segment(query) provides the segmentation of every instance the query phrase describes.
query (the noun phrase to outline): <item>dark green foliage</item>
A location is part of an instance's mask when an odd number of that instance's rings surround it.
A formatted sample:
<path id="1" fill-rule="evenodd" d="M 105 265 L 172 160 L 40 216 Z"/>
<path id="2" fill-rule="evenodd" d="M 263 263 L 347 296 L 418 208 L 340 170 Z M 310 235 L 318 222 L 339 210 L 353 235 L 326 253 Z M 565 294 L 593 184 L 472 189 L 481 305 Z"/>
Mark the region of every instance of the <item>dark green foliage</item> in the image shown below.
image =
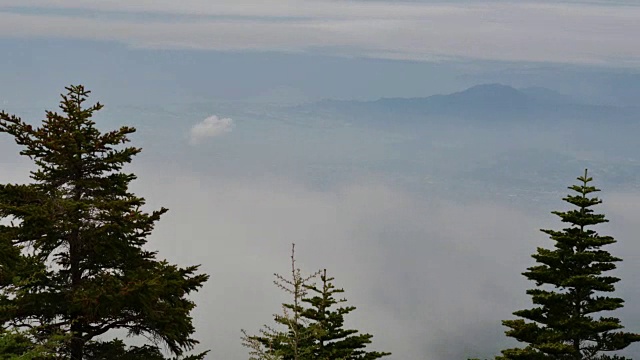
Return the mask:
<path id="1" fill-rule="evenodd" d="M 291 359 L 295 360 L 308 359 L 312 356 L 312 352 L 314 340 L 314 335 L 307 319 L 302 317 L 303 308 L 302 303 L 307 291 L 306 285 L 319 274 L 319 271 L 307 276 L 303 276 L 300 269 L 296 267 L 295 254 L 295 244 L 293 244 L 291 255 L 291 278 L 289 279 L 279 274 L 274 274 L 276 278 L 274 284 L 279 288 L 292 296 L 293 303 L 289 304 L 283 304 L 283 315 L 274 315 L 274 321 L 287 330 L 279 331 L 266 325 L 261 331 L 262 336 L 249 336 L 243 329 L 243 345 L 250 349 L 250 360 L 276 360 Z"/>
<path id="2" fill-rule="evenodd" d="M 287 330 L 279 331 L 267 326 L 261 332 L 261 336 L 249 336 L 243 331 L 243 344 L 250 349 L 251 360 L 371 360 L 390 355 L 390 353 L 363 350 L 371 343 L 372 334 L 358 334 L 358 330 L 350 330 L 344 329 L 344 316 L 356 309 L 352 306 L 334 308 L 347 300 L 343 299 L 335 299 L 334 294 L 344 293 L 344 289 L 336 289 L 332 283 L 335 278 L 328 278 L 325 269 L 322 273 L 317 272 L 307 277 L 303 277 L 299 269 L 295 267 L 295 258 L 293 250 L 291 257 L 292 267 L 292 279 L 286 279 L 280 275 L 276 274 L 276 285 L 293 296 L 293 304 L 283 304 L 284 315 L 276 315 L 274 320 Z M 319 274 L 323 287 L 317 287 L 309 282 Z"/>
<path id="3" fill-rule="evenodd" d="M 536 283 L 537 289 L 527 290 L 537 308 L 517 311 L 513 314 L 524 319 L 502 321 L 509 329 L 506 335 L 529 344 L 525 348 L 504 350 L 501 359 L 573 359 L 577 360 L 598 359 L 625 359 L 617 356 L 610 357 L 601 353 L 624 349 L 632 343 L 640 340 L 640 335 L 621 331 L 623 327 L 619 319 L 611 317 L 593 317 L 598 313 L 617 309 L 623 306 L 623 299 L 605 296 L 599 293 L 614 291 L 614 285 L 620 279 L 603 274 L 616 268 L 615 262 L 622 261 L 601 248 L 616 242 L 612 237 L 600 235 L 588 227 L 609 221 L 603 215 L 594 213 L 591 207 L 601 203 L 600 198 L 587 196 L 600 190 L 588 184 L 592 181 L 585 170 L 584 176 L 579 177 L 580 184 L 569 187 L 577 195 L 568 195 L 563 200 L 576 207 L 566 212 L 552 212 L 571 226 L 560 231 L 542 230 L 556 243 L 553 250 L 538 248 L 537 253 L 531 256 L 541 265 L 530 267 L 523 275 Z"/>
<path id="4" fill-rule="evenodd" d="M 118 339 L 107 342 L 90 342 L 85 345 L 85 355 L 87 359 L 96 360 L 110 360 L 114 359 L 123 360 L 164 360 L 166 359 L 158 347 L 149 345 L 137 346 L 125 346 L 124 342 Z M 200 354 L 183 357 L 177 357 L 170 360 L 203 360 L 208 351 Z"/>
<path id="5" fill-rule="evenodd" d="M 58 355 L 62 347 L 69 336 L 61 334 L 52 334 L 39 340 L 34 340 L 34 330 L 23 331 L 9 330 L 2 330 L 0 333 L 0 360 L 54 360 L 63 359 L 64 357 Z"/>
<path id="6" fill-rule="evenodd" d="M 109 360 L 113 359 L 126 360 L 164 360 L 165 358 L 157 346 L 145 345 L 141 347 L 133 346 L 127 348 L 121 340 L 117 339 L 109 342 L 90 342 L 85 345 L 85 355 L 87 359 L 96 360 Z"/>
<path id="7" fill-rule="evenodd" d="M 311 306 L 302 311 L 302 317 L 311 321 L 310 327 L 315 335 L 313 347 L 313 359 L 323 360 L 346 359 L 359 359 L 368 360 L 380 358 L 392 354 L 379 352 L 368 352 L 363 349 L 371 342 L 372 334 L 358 334 L 358 330 L 344 329 L 344 316 L 357 308 L 352 306 L 333 308 L 335 306 L 348 301 L 344 299 L 334 299 L 335 294 L 344 293 L 343 289 L 335 288 L 332 282 L 334 278 L 327 277 L 326 268 L 321 275 L 322 288 L 305 284 L 305 287 L 316 296 L 304 297 L 303 301 Z"/>
<path id="8" fill-rule="evenodd" d="M 32 352 L 34 347 L 29 337 L 22 334 L 16 332 L 12 332 L 4 331 L 0 336 L 0 359 L 5 360 L 11 359 L 17 356 L 25 356 L 27 353 Z"/>
<path id="9" fill-rule="evenodd" d="M 191 335 L 195 331 L 189 314 L 196 305 L 185 296 L 201 287 L 208 278 L 206 274 L 196 274 L 198 266 L 181 268 L 156 259 L 156 253 L 142 249 L 155 224 L 168 209 L 162 208 L 149 214 L 141 210 L 146 201 L 128 191 L 129 183 L 137 177 L 133 174 L 123 173 L 122 169 L 142 149 L 118 146 L 129 142 L 128 135 L 136 131 L 129 126 L 105 133 L 100 132 L 90 117 L 103 106 L 99 103 L 89 107 L 82 107 L 89 93 L 81 86 L 71 86 L 61 102 L 62 115 L 48 110 L 41 127 L 35 127 L 6 112 L 0 112 L 0 131 L 13 136 L 17 144 L 24 148 L 19 154 L 27 156 L 35 162 L 37 169 L 31 173 L 32 184 L 0 184 L 0 219 L 11 220 L 11 224 L 0 225 L 0 327 L 33 327 L 35 337 L 42 337 L 55 332 L 72 335 L 63 350 L 69 359 L 84 359 L 95 338 L 113 329 L 127 329 L 131 335 L 145 335 L 165 344 L 172 353 L 178 356 L 198 343 Z"/>

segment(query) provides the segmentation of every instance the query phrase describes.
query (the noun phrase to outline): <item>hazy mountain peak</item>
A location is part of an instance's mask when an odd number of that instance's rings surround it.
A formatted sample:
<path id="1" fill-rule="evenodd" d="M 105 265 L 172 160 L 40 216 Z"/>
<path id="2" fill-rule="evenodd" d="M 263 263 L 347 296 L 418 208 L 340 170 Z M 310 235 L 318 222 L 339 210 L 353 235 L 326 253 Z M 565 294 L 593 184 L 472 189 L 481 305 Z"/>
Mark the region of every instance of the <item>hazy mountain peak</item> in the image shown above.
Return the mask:
<path id="1" fill-rule="evenodd" d="M 370 119 L 378 118 L 386 122 L 391 115 L 395 120 L 391 122 L 397 125 L 400 117 L 406 124 L 411 119 L 422 121 L 433 119 L 463 119 L 476 121 L 480 119 L 492 122 L 502 120 L 511 122 L 519 120 L 536 121 L 559 118 L 584 120 L 588 119 L 597 120 L 608 118 L 629 119 L 631 115 L 619 109 L 600 107 L 582 103 L 571 97 L 543 87 L 530 87 L 519 89 L 499 83 L 489 83 L 476 85 L 461 91 L 448 94 L 413 98 L 382 98 L 378 100 L 366 102 L 356 101 L 325 101 L 305 108 L 309 111 L 320 111 L 325 114 L 329 112 L 335 115 L 343 115 L 353 119 Z"/>
<path id="2" fill-rule="evenodd" d="M 459 92 L 444 96 L 457 103 L 468 105 L 476 105 L 499 106 L 501 107 L 505 105 L 513 106 L 525 104 L 528 100 L 526 95 L 518 90 L 510 86 L 501 84 L 480 84 Z"/>
<path id="3" fill-rule="evenodd" d="M 511 86 L 498 83 L 490 83 L 488 84 L 481 84 L 473 86 L 463 91 L 452 94 L 450 95 L 461 94 L 484 94 L 488 93 L 495 94 L 516 94 L 520 92 Z"/>

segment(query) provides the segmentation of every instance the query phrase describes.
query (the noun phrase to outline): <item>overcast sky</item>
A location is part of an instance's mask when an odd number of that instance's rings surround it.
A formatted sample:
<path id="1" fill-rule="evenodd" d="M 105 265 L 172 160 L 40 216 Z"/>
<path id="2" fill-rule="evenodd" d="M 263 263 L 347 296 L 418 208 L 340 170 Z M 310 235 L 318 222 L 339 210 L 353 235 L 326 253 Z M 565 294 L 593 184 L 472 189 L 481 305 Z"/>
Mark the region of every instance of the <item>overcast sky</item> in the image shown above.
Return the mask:
<path id="1" fill-rule="evenodd" d="M 35 122 L 57 105 L 58 95 L 70 83 L 82 83 L 94 91 L 92 99 L 107 104 L 98 126 L 135 125 L 134 145 L 145 149 L 131 168 L 139 177 L 133 191 L 147 198 L 150 207 L 167 206 L 171 211 L 161 220 L 149 246 L 160 251 L 160 256 L 184 265 L 199 263 L 212 278 L 196 299 L 195 324 L 203 349 L 212 348 L 210 359 L 245 359 L 247 351 L 240 346 L 240 328 L 256 332 L 287 299 L 272 286 L 272 274 L 287 272 L 290 243 L 297 242 L 300 265 L 309 272 L 325 266 L 357 308 L 349 324 L 373 334 L 376 348 L 394 353 L 392 360 L 447 360 L 473 356 L 490 356 L 510 344 L 499 322 L 529 303 L 524 291 L 530 284 L 520 275 L 538 245 L 550 245 L 539 229 L 561 227 L 549 212 L 563 206 L 560 200 L 528 207 L 493 199 L 455 200 L 446 193 L 419 193 L 396 184 L 382 171 L 373 177 L 359 167 L 381 158 L 393 165 L 393 157 L 429 156 L 407 152 L 389 154 L 394 145 L 412 138 L 413 134 L 372 129 L 338 130 L 317 123 L 304 129 L 247 109 L 227 101 L 294 104 L 326 98 L 353 99 L 424 96 L 457 91 L 481 82 L 501 82 L 519 87 L 544 86 L 597 103 L 634 104 L 640 97 L 640 46 L 640 3 L 634 1 L 486 1 L 170 0 L 0 0 L 0 108 Z M 614 188 L 602 194 L 606 201 L 603 210 L 613 222 L 601 230 L 622 240 L 614 249 L 626 259 L 621 271 L 628 276 L 618 288 L 629 305 L 620 313 L 631 328 L 640 331 L 640 287 L 632 285 L 640 248 L 634 236 L 639 195 Z M 26 180 L 27 170 L 10 138 L 0 137 L 1 182 Z M 331 186 L 320 188 L 299 174 L 310 164 L 354 171 L 331 178 Z M 442 137 L 443 148 L 457 140 Z"/>
<path id="2" fill-rule="evenodd" d="M 259 1 L 255 0 L 216 1 L 188 0 L 178 2 L 165 0 L 155 1 L 126 0 L 106 1 L 71 0 L 65 1 L 41 0 L 4 0 L 1 5 L 4 10 L 0 16 L 0 32 L 17 37 L 49 37 L 117 41 L 134 47 L 218 50 L 270 50 L 292 52 L 314 52 L 390 59 L 421 60 L 474 59 L 516 61 L 546 61 L 582 64 L 605 64 L 636 65 L 640 59 L 640 52 L 632 36 L 625 35 L 640 32 L 640 6 L 631 2 L 600 1 L 596 2 L 499 1 L 493 2 L 437 2 L 290 0 Z"/>
<path id="3" fill-rule="evenodd" d="M 349 1 L 305 0 L 164 1 L 2 0 L 0 4 L 0 43 L 3 49 L 1 81 L 12 84 L 11 90 L 0 89 L 0 101 L 19 102 L 30 95 L 42 98 L 71 82 L 84 82 L 105 100 L 148 102 L 222 99 L 262 101 L 301 102 L 323 98 L 373 99 L 385 96 L 423 96 L 459 90 L 482 81 L 496 81 L 519 86 L 544 86 L 565 92 L 577 93 L 595 101 L 617 101 L 624 95 L 640 56 L 633 34 L 640 33 L 640 5 L 634 1 Z M 640 91 L 634 79 L 634 91 Z"/>

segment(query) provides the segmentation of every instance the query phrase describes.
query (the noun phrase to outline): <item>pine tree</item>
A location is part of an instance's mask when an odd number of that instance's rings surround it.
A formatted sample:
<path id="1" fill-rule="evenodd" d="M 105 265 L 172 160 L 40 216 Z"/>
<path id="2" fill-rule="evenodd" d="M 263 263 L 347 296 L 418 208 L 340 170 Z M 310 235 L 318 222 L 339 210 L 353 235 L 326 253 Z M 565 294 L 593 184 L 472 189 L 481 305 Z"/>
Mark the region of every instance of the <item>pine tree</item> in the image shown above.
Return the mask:
<path id="1" fill-rule="evenodd" d="M 296 267 L 295 252 L 295 244 L 292 244 L 291 258 L 291 274 L 290 279 L 276 273 L 274 283 L 279 288 L 292 296 L 292 304 L 283 304 L 283 314 L 274 314 L 274 321 L 286 330 L 278 330 L 269 326 L 265 326 L 260 330 L 261 336 L 250 336 L 242 329 L 243 336 L 242 340 L 244 346 L 250 349 L 250 360 L 294 360 L 311 359 L 315 336 L 308 320 L 302 317 L 303 309 L 303 300 L 307 292 L 307 285 L 319 275 L 319 271 L 304 277 L 300 269 Z"/>
<path id="2" fill-rule="evenodd" d="M 600 235 L 588 227 L 607 222 L 604 215 L 594 213 L 592 207 L 601 203 L 600 198 L 587 196 L 600 190 L 588 184 L 592 181 L 585 170 L 584 176 L 578 177 L 579 185 L 568 187 L 576 193 L 562 199 L 576 208 L 565 212 L 552 212 L 571 226 L 560 231 L 543 230 L 554 242 L 555 249 L 538 248 L 537 253 L 531 256 L 540 264 L 529 268 L 522 274 L 536 283 L 537 288 L 526 291 L 538 308 L 517 311 L 513 314 L 524 319 L 502 321 L 509 329 L 506 335 L 528 344 L 525 348 L 506 349 L 498 359 L 529 359 L 533 360 L 554 359 L 582 360 L 601 359 L 625 359 L 617 356 L 611 357 L 602 353 L 620 350 L 639 340 L 640 335 L 617 330 L 624 328 L 618 318 L 601 316 L 596 320 L 592 315 L 621 308 L 624 300 L 606 296 L 600 293 L 614 291 L 614 285 L 621 279 L 603 274 L 616 268 L 615 262 L 622 261 L 601 248 L 616 242 L 612 237 Z"/>
<path id="3" fill-rule="evenodd" d="M 311 321 L 315 329 L 316 338 L 313 359 L 322 360 L 354 360 L 358 359 L 369 360 L 376 359 L 392 354 L 385 352 L 368 352 L 363 349 L 371 342 L 372 334 L 358 334 L 358 330 L 344 330 L 344 316 L 356 309 L 354 306 L 340 307 L 332 309 L 335 305 L 346 302 L 346 299 L 334 299 L 335 294 L 343 293 L 344 289 L 335 288 L 332 282 L 335 278 L 329 278 L 325 268 L 321 276 L 322 288 L 311 285 L 304 286 L 316 296 L 303 298 L 303 302 L 311 305 L 302 312 L 302 317 Z"/>
<path id="4" fill-rule="evenodd" d="M 358 334 L 358 330 L 347 330 L 343 328 L 345 315 L 355 310 L 354 306 L 333 308 L 336 305 L 347 301 L 345 299 L 335 300 L 334 294 L 343 293 L 344 289 L 336 289 L 332 283 L 334 279 L 328 277 L 325 270 L 316 272 L 306 277 L 302 276 L 300 269 L 295 267 L 295 243 L 292 248 L 291 262 L 292 266 L 291 280 L 275 273 L 277 279 L 274 283 L 280 288 L 293 296 L 293 304 L 283 304 L 284 315 L 275 315 L 275 322 L 284 327 L 286 331 L 280 331 L 268 326 L 261 330 L 261 336 L 250 336 L 243 330 L 243 344 L 250 349 L 251 360 L 371 360 L 390 355 L 390 353 L 376 352 L 370 352 L 363 350 L 371 342 L 372 334 Z M 320 275 L 323 287 L 319 288 L 310 281 Z M 308 296 L 310 290 L 314 296 Z"/>
<path id="5" fill-rule="evenodd" d="M 121 171 L 142 149 L 119 146 L 129 142 L 128 135 L 136 131 L 130 126 L 101 134 L 90 118 L 103 107 L 100 103 L 87 107 L 82 107 L 90 92 L 79 86 L 69 86 L 60 103 L 61 114 L 49 110 L 40 127 L 31 126 L 16 116 L 0 111 L 0 131 L 13 136 L 17 144 L 25 148 L 19 153 L 34 160 L 37 170 L 31 172 L 32 183 L 26 184 L 0 184 L 0 219 L 6 220 L 0 227 L 0 296 L 0 328 L 32 328 L 35 340 L 57 333 L 70 335 L 70 340 L 65 344 L 62 355 L 71 360 L 85 359 L 89 345 L 99 343 L 98 336 L 115 329 L 127 329 L 131 335 L 143 335 L 165 345 L 174 355 L 181 355 L 198 343 L 192 336 L 194 329 L 190 312 L 196 305 L 185 296 L 200 288 L 209 277 L 205 274 L 197 274 L 198 266 L 179 267 L 156 259 L 156 253 L 143 248 L 156 223 L 167 210 L 163 208 L 147 213 L 141 210 L 146 201 L 128 191 L 129 183 L 137 177 Z"/>

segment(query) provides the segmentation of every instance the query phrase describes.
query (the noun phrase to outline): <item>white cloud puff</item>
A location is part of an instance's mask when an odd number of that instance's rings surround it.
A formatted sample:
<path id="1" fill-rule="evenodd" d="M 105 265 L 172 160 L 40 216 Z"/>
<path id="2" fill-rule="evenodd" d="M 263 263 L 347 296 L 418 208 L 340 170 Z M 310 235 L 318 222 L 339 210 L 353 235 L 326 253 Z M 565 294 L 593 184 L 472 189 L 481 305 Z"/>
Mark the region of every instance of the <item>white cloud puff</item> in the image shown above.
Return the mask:
<path id="1" fill-rule="evenodd" d="M 190 133 L 190 140 L 191 144 L 196 145 L 208 138 L 219 136 L 225 133 L 229 132 L 233 129 L 234 123 L 231 118 L 220 118 L 216 115 L 212 115 L 192 127 Z"/>

